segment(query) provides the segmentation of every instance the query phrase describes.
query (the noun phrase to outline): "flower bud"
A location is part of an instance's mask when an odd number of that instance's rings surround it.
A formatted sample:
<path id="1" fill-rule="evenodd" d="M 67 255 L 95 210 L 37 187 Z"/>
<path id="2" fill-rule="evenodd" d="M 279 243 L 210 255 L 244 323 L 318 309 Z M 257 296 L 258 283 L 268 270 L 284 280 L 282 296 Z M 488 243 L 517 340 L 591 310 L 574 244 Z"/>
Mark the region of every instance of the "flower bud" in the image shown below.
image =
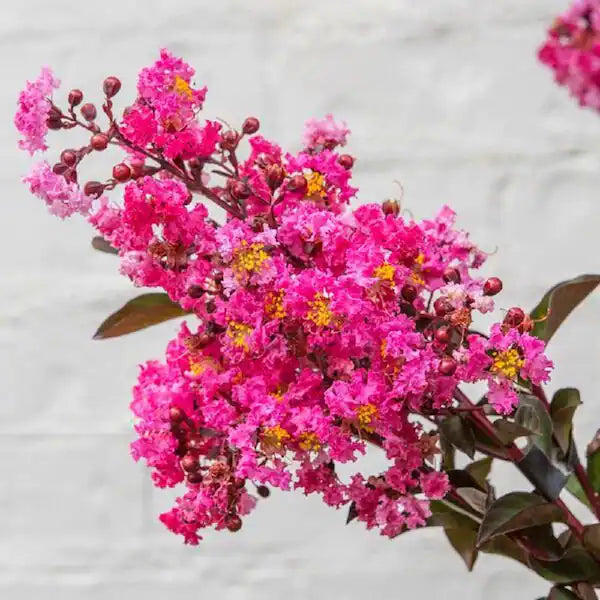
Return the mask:
<path id="1" fill-rule="evenodd" d="M 502 290 L 503 286 L 502 282 L 499 278 L 495 277 L 490 277 L 492 278 L 488 278 L 484 284 L 483 291 L 485 295 L 489 296 L 493 296 L 497 294 Z"/>
<path id="2" fill-rule="evenodd" d="M 201 286 L 193 285 L 188 288 L 187 292 L 190 297 L 194 299 L 196 299 L 200 298 L 204 295 L 205 291 Z"/>
<path id="3" fill-rule="evenodd" d="M 387 199 L 389 200 L 384 201 L 382 205 L 383 214 L 396 216 L 400 213 L 400 208 L 399 204 L 396 200 L 392 199 Z"/>
<path id="4" fill-rule="evenodd" d="M 247 135 L 251 135 L 255 133 L 259 130 L 260 124 L 259 120 L 255 117 L 249 117 L 243 122 L 242 129 L 243 133 Z"/>
<path id="5" fill-rule="evenodd" d="M 414 318 L 417 314 L 416 310 L 412 304 L 408 302 L 401 302 L 400 305 L 400 311 L 404 314 L 410 318 Z"/>
<path id="6" fill-rule="evenodd" d="M 183 470 L 189 473 L 195 472 L 199 470 L 200 466 L 199 460 L 197 456 L 190 454 L 186 454 L 181 460 L 181 466 Z"/>
<path id="7" fill-rule="evenodd" d="M 263 485 L 259 485 L 256 490 L 258 495 L 263 498 L 266 498 L 270 496 L 270 492 L 269 488 Z"/>
<path id="8" fill-rule="evenodd" d="M 443 316 L 453 311 L 454 307 L 447 297 L 440 297 L 435 301 L 433 306 L 435 314 L 439 316 Z"/>
<path id="9" fill-rule="evenodd" d="M 73 107 L 78 106 L 81 102 L 83 98 L 83 93 L 81 90 L 77 89 L 72 89 L 74 90 L 71 90 L 68 96 L 68 100 L 69 104 Z"/>
<path id="10" fill-rule="evenodd" d="M 282 168 L 278 165 L 275 164 L 268 167 L 266 171 L 266 177 L 269 187 L 273 190 L 280 186 L 284 178 L 284 172 Z"/>
<path id="11" fill-rule="evenodd" d="M 290 178 L 287 185 L 287 189 L 292 192 L 304 193 L 307 188 L 307 181 L 303 174 L 297 174 Z"/>
<path id="12" fill-rule="evenodd" d="M 88 196 L 95 197 L 99 197 L 104 191 L 104 184 L 96 181 L 90 181 L 85 184 L 84 189 L 84 194 Z"/>
<path id="13" fill-rule="evenodd" d="M 127 164 L 123 163 L 119 163 L 113 167 L 112 174 L 114 179 L 120 182 L 125 182 L 131 177 L 132 173 L 131 168 Z"/>
<path id="14" fill-rule="evenodd" d="M 447 344 L 450 340 L 450 330 L 447 326 L 443 326 L 438 328 L 435 332 L 434 336 L 436 341 L 442 344 Z"/>
<path id="15" fill-rule="evenodd" d="M 121 88 L 121 82 L 117 77 L 111 76 L 105 79 L 103 83 L 103 90 L 105 94 L 108 98 L 112 98 L 119 92 Z"/>
<path id="16" fill-rule="evenodd" d="M 71 150 L 64 150 L 60 156 L 62 162 L 71 167 L 76 164 L 77 160 L 77 155 L 75 151 Z"/>
<path id="17" fill-rule="evenodd" d="M 54 118 L 48 118 L 46 122 L 47 127 L 51 130 L 60 130 L 62 127 L 62 121 L 59 117 L 58 119 Z"/>
<path id="18" fill-rule="evenodd" d="M 84 118 L 88 121 L 93 121 L 97 115 L 97 111 L 95 106 L 91 103 L 85 103 L 81 108 L 81 113 Z"/>
<path id="19" fill-rule="evenodd" d="M 93 135 L 90 141 L 90 144 L 94 150 L 99 151 L 105 150 L 108 144 L 109 140 L 108 135 L 101 133 Z"/>
<path id="20" fill-rule="evenodd" d="M 504 324 L 511 328 L 515 328 L 519 326 L 523 321 L 525 317 L 525 313 L 521 308 L 517 307 L 513 307 L 507 311 L 504 320 Z"/>
<path id="21" fill-rule="evenodd" d="M 401 295 L 403 299 L 410 303 L 414 302 L 417 297 L 418 293 L 416 287 L 410 284 L 407 284 L 402 287 L 401 291 Z"/>
<path id="22" fill-rule="evenodd" d="M 449 267 L 444 270 L 443 278 L 446 283 L 460 283 L 461 279 L 459 272 L 456 268 Z"/>
<path id="23" fill-rule="evenodd" d="M 53 165 L 52 171 L 56 174 L 58 175 L 62 175 L 70 168 L 66 164 L 62 162 L 59 162 Z"/>
<path id="24" fill-rule="evenodd" d="M 242 526 L 242 522 L 241 518 L 237 515 L 227 515 L 225 519 L 225 525 L 227 529 L 231 532 L 236 532 L 240 530 Z"/>
<path id="25" fill-rule="evenodd" d="M 343 154 L 338 157 L 338 162 L 344 169 L 349 170 L 353 167 L 354 163 L 354 158 L 348 154 Z"/>
<path id="26" fill-rule="evenodd" d="M 239 137 L 237 132 L 233 130 L 228 130 L 223 132 L 221 138 L 221 146 L 226 149 L 234 149 L 238 141 Z"/>
<path id="27" fill-rule="evenodd" d="M 446 376 L 452 376 L 456 371 L 457 367 L 457 363 L 454 359 L 449 357 L 441 358 L 438 368 L 439 373 Z"/>
<path id="28" fill-rule="evenodd" d="M 243 181 L 237 181 L 232 184 L 231 189 L 231 194 L 236 200 L 245 199 L 250 196 L 250 191 L 248 187 Z"/>
<path id="29" fill-rule="evenodd" d="M 189 484 L 199 484 L 202 482 L 203 478 L 201 472 L 197 471 L 193 472 L 189 472 L 186 477 Z"/>
<path id="30" fill-rule="evenodd" d="M 185 414 L 181 408 L 175 406 L 169 407 L 169 417 L 171 424 L 178 424 L 182 422 L 185 418 Z"/>

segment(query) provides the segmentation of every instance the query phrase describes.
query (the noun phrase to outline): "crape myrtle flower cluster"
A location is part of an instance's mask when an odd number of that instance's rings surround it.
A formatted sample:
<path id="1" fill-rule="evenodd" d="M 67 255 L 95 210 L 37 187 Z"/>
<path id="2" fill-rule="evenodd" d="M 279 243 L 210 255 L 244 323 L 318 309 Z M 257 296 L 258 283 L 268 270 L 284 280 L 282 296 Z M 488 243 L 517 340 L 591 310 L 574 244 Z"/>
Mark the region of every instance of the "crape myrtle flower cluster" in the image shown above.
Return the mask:
<path id="1" fill-rule="evenodd" d="M 538 52 L 539 59 L 553 70 L 557 82 L 567 87 L 572 95 L 577 98 L 580 104 L 600 110 L 600 0 L 575 0 L 565 12 L 557 18 L 548 32 L 548 38 Z"/>
<path id="2" fill-rule="evenodd" d="M 59 83 L 47 69 L 21 93 L 15 123 L 22 137 L 20 147 L 33 152 L 46 149 L 47 130 L 79 128 L 89 132 L 88 144 L 64 150 L 53 167 L 45 161 L 35 166 L 24 182 L 61 218 L 79 212 L 119 251 L 122 271 L 138 286 L 160 287 L 191 316 L 167 347 L 166 359 L 143 364 L 130 406 L 136 418 L 133 458 L 146 460 L 156 487 L 182 486 L 185 491 L 161 521 L 194 545 L 205 527 L 238 531 L 244 517 L 271 488 L 317 493 L 332 507 L 351 506 L 355 518 L 391 537 L 427 523 L 430 499 L 444 498 L 450 483 L 439 465 L 438 435 L 426 423 L 456 406 L 460 383 L 486 382 L 488 411 L 508 415 L 516 408 L 518 389 L 547 382 L 552 364 L 545 356 L 543 343 L 530 335 L 532 320 L 519 308 L 512 308 L 487 336 L 470 329 L 475 313 L 489 313 L 503 284 L 496 278 L 483 279 L 475 273 L 487 258 L 455 224 L 455 213 L 445 206 L 434 219 L 418 222 L 402 217 L 396 200 L 347 208 L 357 191 L 350 183 L 355 158 L 340 151 L 350 131 L 331 117 L 306 123 L 302 150 L 293 154 L 261 136 L 259 120 L 250 116 L 239 130 L 199 117 L 207 89 L 193 87 L 193 68 L 163 49 L 158 61 L 139 73 L 136 101 L 117 117 L 112 103 L 122 84 L 113 76 L 104 81 L 106 128 L 101 127 L 96 106 L 85 102 L 81 90 L 70 91 L 66 110 L 55 105 L 50 94 Z M 79 164 L 111 145 L 120 147 L 125 155 L 105 181 L 78 182 Z M 384 472 L 340 477 L 338 465 L 355 462 L 371 444 L 384 451 L 388 463 Z M 205 201 L 212 201 L 226 211 L 221 226 L 208 216 Z M 123 186 L 122 202 L 110 200 L 105 192 Z"/>

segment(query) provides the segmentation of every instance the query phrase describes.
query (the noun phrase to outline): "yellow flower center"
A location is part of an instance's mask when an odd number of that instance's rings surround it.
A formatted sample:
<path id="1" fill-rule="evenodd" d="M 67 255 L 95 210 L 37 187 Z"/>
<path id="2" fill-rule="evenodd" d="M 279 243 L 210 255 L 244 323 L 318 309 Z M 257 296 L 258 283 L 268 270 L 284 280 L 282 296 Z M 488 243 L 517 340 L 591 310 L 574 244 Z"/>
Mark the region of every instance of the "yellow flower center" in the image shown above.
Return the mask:
<path id="1" fill-rule="evenodd" d="M 278 425 L 277 426 L 265 428 L 262 434 L 262 443 L 269 449 L 274 449 L 278 450 L 282 448 L 285 443 L 289 440 L 290 434 L 283 428 Z"/>
<path id="2" fill-rule="evenodd" d="M 425 260 L 425 257 L 423 253 L 419 253 L 419 255 L 415 259 L 412 271 L 411 278 L 414 283 L 418 285 L 424 285 L 425 281 L 421 275 L 421 268 Z"/>
<path id="3" fill-rule="evenodd" d="M 184 79 L 179 76 L 176 76 L 173 85 L 173 90 L 181 96 L 184 96 L 190 99 L 194 96 L 191 88 L 188 83 Z"/>
<path id="4" fill-rule="evenodd" d="M 189 357 L 189 367 L 191 372 L 194 376 L 198 376 L 205 372 L 209 368 L 215 371 L 220 371 L 220 366 L 212 357 L 208 356 L 193 356 L 193 355 Z"/>
<path id="5" fill-rule="evenodd" d="M 268 316 L 272 319 L 282 319 L 286 316 L 286 312 L 283 304 L 284 294 L 284 290 L 280 290 L 275 292 L 269 292 L 267 295 L 265 305 L 265 311 Z"/>
<path id="6" fill-rule="evenodd" d="M 381 265 L 375 269 L 373 275 L 379 279 L 383 281 L 388 281 L 394 284 L 395 267 L 386 262 Z"/>
<path id="7" fill-rule="evenodd" d="M 322 198 L 326 197 L 326 184 L 324 176 L 320 173 L 316 171 L 312 171 L 309 175 L 306 176 L 307 184 L 307 190 L 306 195 L 310 197 L 313 196 L 318 196 Z"/>
<path id="8" fill-rule="evenodd" d="M 247 352 L 249 349 L 248 339 L 254 329 L 244 323 L 233 321 L 228 322 L 227 335 L 232 341 L 232 343 L 235 347 L 240 348 Z"/>
<path id="9" fill-rule="evenodd" d="M 320 440 L 314 432 L 304 432 L 300 435 L 299 442 L 299 447 L 303 450 L 307 452 L 312 451 L 318 451 L 321 447 Z"/>
<path id="10" fill-rule="evenodd" d="M 513 348 L 508 350 L 492 353 L 493 362 L 491 370 L 497 374 L 501 374 L 510 379 L 516 378 L 524 364 L 524 361 L 521 357 L 517 349 Z"/>
<path id="11" fill-rule="evenodd" d="M 333 318 L 333 314 L 329 307 L 329 299 L 321 293 L 317 293 L 314 298 L 315 299 L 308 304 L 310 308 L 306 318 L 319 327 L 324 327 L 330 325 Z"/>
<path id="12" fill-rule="evenodd" d="M 240 247 L 235 250 L 232 267 L 235 274 L 239 277 L 246 273 L 256 273 L 260 271 L 264 263 L 269 257 L 268 253 L 264 249 L 264 244 L 260 243 L 254 243 L 250 245 L 243 239 Z"/>
<path id="13" fill-rule="evenodd" d="M 371 424 L 374 419 L 378 417 L 378 409 L 374 405 L 369 403 L 369 404 L 359 406 L 355 409 L 358 423 L 360 428 L 367 432 L 371 433 L 374 431 L 374 427 Z"/>

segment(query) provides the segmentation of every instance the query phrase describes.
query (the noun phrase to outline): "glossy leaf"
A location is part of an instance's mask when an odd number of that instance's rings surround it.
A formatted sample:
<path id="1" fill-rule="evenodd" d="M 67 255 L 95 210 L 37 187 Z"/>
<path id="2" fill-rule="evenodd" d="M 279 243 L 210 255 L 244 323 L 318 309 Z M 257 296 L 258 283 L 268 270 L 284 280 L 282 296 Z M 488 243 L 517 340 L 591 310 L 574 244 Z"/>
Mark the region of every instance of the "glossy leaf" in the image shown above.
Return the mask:
<path id="1" fill-rule="evenodd" d="M 532 441 L 547 454 L 551 454 L 553 428 L 552 421 L 543 403 L 537 397 L 527 394 L 520 394 L 518 407 L 515 416 L 515 423 L 533 432 Z"/>
<path id="2" fill-rule="evenodd" d="M 589 274 L 580 276 L 570 280 L 561 282 L 549 290 L 531 313 L 532 320 L 542 319 L 544 320 L 536 322 L 532 334 L 545 341 L 549 341 L 556 331 L 574 308 L 590 294 L 600 283 L 600 275 Z"/>
<path id="3" fill-rule="evenodd" d="M 600 559 L 600 524 L 595 524 L 584 527 L 584 531 L 583 542 L 584 547 L 590 551 L 596 558 Z"/>
<path id="4" fill-rule="evenodd" d="M 128 302 L 120 309 L 108 317 L 100 326 L 95 334 L 93 339 L 102 339 L 115 337 L 134 332 L 165 321 L 171 319 L 183 316 L 188 313 L 170 299 L 166 293 L 148 293 L 140 296 Z"/>
<path id="5" fill-rule="evenodd" d="M 479 547 L 479 550 L 484 553 L 500 555 L 511 558 L 528 567 L 527 556 L 523 549 L 514 541 L 505 535 L 500 535 L 491 539 L 487 542 Z"/>
<path id="6" fill-rule="evenodd" d="M 594 559 L 587 551 L 580 547 L 574 547 L 567 550 L 562 558 L 558 560 L 545 561 L 531 557 L 529 559 L 530 566 L 540 575 L 546 579 L 553 582 L 566 584 L 579 581 L 596 582 L 600 579 L 600 568 Z"/>
<path id="7" fill-rule="evenodd" d="M 588 499 L 576 476 L 572 472 L 568 478 L 565 487 L 569 492 L 583 504 L 591 510 L 592 508 Z"/>
<path id="8" fill-rule="evenodd" d="M 496 500 L 489 508 L 483 519 L 479 530 L 478 545 L 482 545 L 488 540 L 498 535 L 528 528 L 548 523 L 563 521 L 564 517 L 563 512 L 555 504 L 548 502 L 538 494 L 523 492 L 512 492 Z"/>
<path id="9" fill-rule="evenodd" d="M 485 488 L 487 479 L 489 475 L 493 461 L 492 457 L 485 457 L 485 458 L 475 461 L 466 466 L 465 469 L 479 484 L 483 488 Z"/>
<path id="10" fill-rule="evenodd" d="M 458 415 L 453 415 L 443 420 L 440 425 L 440 432 L 449 442 L 459 450 L 465 453 L 472 459 L 475 452 L 475 440 L 472 428 Z"/>
<path id="11" fill-rule="evenodd" d="M 535 434 L 536 432 L 531 430 L 516 422 L 503 418 L 494 421 L 494 426 L 497 431 L 499 436 L 506 445 L 510 444 L 520 437 L 528 437 Z"/>
<path id="12" fill-rule="evenodd" d="M 517 464 L 518 468 L 545 498 L 552 501 L 558 498 L 567 481 L 568 476 L 555 466 L 547 454 L 536 445 L 531 445 L 523 457 Z"/>
<path id="13" fill-rule="evenodd" d="M 95 236 L 92 240 L 91 244 L 93 248 L 99 251 L 110 254 L 118 255 L 118 250 L 111 245 L 107 240 L 100 236 Z"/>
<path id="14" fill-rule="evenodd" d="M 548 594 L 547 600 L 579 600 L 579 596 L 578 596 L 573 592 L 567 589 L 554 586 L 551 590 L 549 596 Z"/>
<path id="15" fill-rule="evenodd" d="M 471 571 L 473 568 L 477 559 L 478 553 L 476 546 L 477 530 L 464 528 L 460 529 L 445 528 L 445 534 L 451 545 L 463 560 L 468 570 Z"/>
<path id="16" fill-rule="evenodd" d="M 592 486 L 596 492 L 600 492 L 600 450 L 597 450 L 587 457 L 587 471 L 590 482 Z"/>
<path id="17" fill-rule="evenodd" d="M 564 455 L 567 456 L 571 445 L 572 431 L 572 422 L 575 411 L 581 403 L 580 395 L 578 390 L 574 388 L 564 388 L 557 391 L 554 395 L 550 405 L 550 413 L 553 425 L 554 435 Z"/>
<path id="18" fill-rule="evenodd" d="M 430 502 L 430 509 L 433 515 L 429 518 L 427 526 L 442 526 L 446 529 L 459 529 L 464 528 L 473 529 L 477 529 L 479 525 L 478 518 L 466 510 L 447 500 L 435 500 Z"/>
<path id="19" fill-rule="evenodd" d="M 455 490 L 457 495 L 461 498 L 475 511 L 480 514 L 485 514 L 487 507 L 488 494 L 478 489 L 470 487 L 460 487 Z"/>

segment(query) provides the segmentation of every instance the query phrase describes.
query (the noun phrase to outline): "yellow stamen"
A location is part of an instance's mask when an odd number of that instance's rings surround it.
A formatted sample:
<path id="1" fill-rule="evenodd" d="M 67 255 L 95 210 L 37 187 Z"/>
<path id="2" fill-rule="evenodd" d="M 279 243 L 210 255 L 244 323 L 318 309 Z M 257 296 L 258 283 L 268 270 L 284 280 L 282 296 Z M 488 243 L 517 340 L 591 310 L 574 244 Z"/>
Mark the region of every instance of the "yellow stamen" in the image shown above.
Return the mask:
<path id="1" fill-rule="evenodd" d="M 411 278 L 414 283 L 418 285 L 424 285 L 425 281 L 421 275 L 421 268 L 424 263 L 425 259 L 425 255 L 423 253 L 419 253 L 419 254 L 415 259 L 413 268 Z"/>
<path id="2" fill-rule="evenodd" d="M 283 304 L 284 294 L 284 290 L 283 289 L 273 292 L 269 292 L 267 295 L 265 305 L 265 313 L 272 319 L 283 319 L 286 315 L 286 311 Z"/>
<path id="3" fill-rule="evenodd" d="M 310 310 L 307 314 L 307 319 L 313 322 L 319 327 L 324 327 L 330 325 L 334 315 L 333 314 L 329 307 L 329 299 L 321 293 L 316 293 L 314 299 L 314 300 L 309 303 Z"/>
<path id="4" fill-rule="evenodd" d="M 299 447 L 303 450 L 307 452 L 312 451 L 318 451 L 321 447 L 320 440 L 314 432 L 304 432 L 300 435 L 299 442 Z"/>
<path id="5" fill-rule="evenodd" d="M 383 281 L 388 281 L 394 284 L 395 267 L 387 262 L 385 262 L 375 269 L 373 275 Z"/>
<path id="6" fill-rule="evenodd" d="M 496 351 L 492 353 L 492 357 L 494 360 L 491 369 L 495 374 L 501 374 L 510 379 L 516 378 L 524 364 L 524 361 L 521 357 L 517 349 L 513 348 L 501 352 Z"/>
<path id="7" fill-rule="evenodd" d="M 233 321 L 228 322 L 227 336 L 232 340 L 232 344 L 236 347 L 241 348 L 247 352 L 249 349 L 248 339 L 254 329 L 244 323 Z"/>
<path id="8" fill-rule="evenodd" d="M 173 85 L 173 89 L 176 93 L 189 99 L 193 98 L 193 92 L 191 88 L 188 83 L 184 79 L 179 76 L 176 76 Z"/>
<path id="9" fill-rule="evenodd" d="M 235 274 L 240 277 L 247 273 L 258 273 L 262 268 L 264 263 L 269 257 L 268 253 L 264 250 L 264 244 L 260 243 L 254 243 L 250 245 L 243 239 L 240 247 L 235 250 L 232 267 Z"/>
<path id="10" fill-rule="evenodd" d="M 312 171 L 309 175 L 306 176 L 307 184 L 307 188 L 306 195 L 309 197 L 314 196 L 318 196 L 322 198 L 326 197 L 326 184 L 324 176 L 320 173 L 316 171 Z"/>
<path id="11" fill-rule="evenodd" d="M 359 406 L 354 410 L 356 411 L 358 424 L 360 428 L 369 433 L 373 433 L 374 428 L 371 424 L 378 416 L 378 409 L 374 405 L 369 403 L 369 404 Z"/>
<path id="12" fill-rule="evenodd" d="M 262 444 L 268 449 L 273 449 L 278 450 L 282 448 L 285 443 L 289 440 L 290 434 L 283 428 L 278 425 L 277 426 L 265 428 L 262 434 Z"/>

